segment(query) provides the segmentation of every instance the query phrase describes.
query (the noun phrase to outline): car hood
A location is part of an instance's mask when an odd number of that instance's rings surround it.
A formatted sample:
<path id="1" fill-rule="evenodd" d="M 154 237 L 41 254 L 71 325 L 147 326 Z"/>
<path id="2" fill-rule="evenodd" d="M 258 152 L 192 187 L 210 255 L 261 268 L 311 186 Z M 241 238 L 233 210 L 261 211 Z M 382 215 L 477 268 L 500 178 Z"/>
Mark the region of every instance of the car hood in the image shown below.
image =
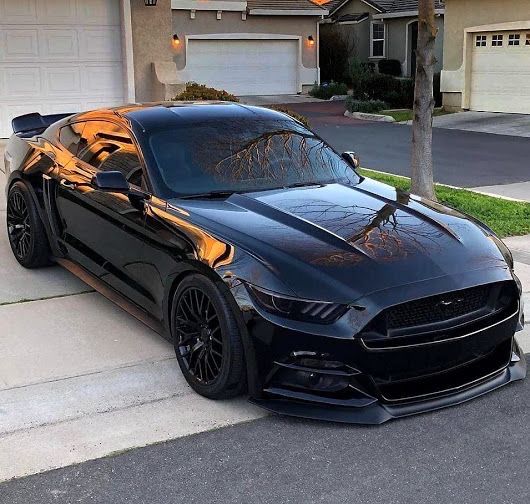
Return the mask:
<path id="1" fill-rule="evenodd" d="M 373 292 L 443 277 L 452 278 L 451 288 L 459 288 L 463 273 L 494 268 L 507 269 L 505 260 L 487 231 L 469 218 L 453 210 L 368 179 L 354 186 L 334 184 L 231 195 L 227 200 L 171 200 L 170 205 L 186 211 L 193 223 L 217 237 L 243 249 L 257 259 L 298 296 L 333 301 L 352 301 Z M 253 278 L 242 278 L 252 283 Z M 233 274 L 238 275 L 236 265 Z"/>

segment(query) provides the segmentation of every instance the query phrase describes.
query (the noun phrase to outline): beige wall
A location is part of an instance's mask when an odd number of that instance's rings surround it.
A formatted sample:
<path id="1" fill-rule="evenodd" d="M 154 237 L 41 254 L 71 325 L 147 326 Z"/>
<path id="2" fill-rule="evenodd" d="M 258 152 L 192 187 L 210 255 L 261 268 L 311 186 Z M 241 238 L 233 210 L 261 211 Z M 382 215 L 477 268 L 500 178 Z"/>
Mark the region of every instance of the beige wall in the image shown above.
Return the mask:
<path id="1" fill-rule="evenodd" d="M 216 11 L 197 11 L 195 19 L 190 19 L 190 12 L 185 10 L 173 10 L 173 31 L 178 34 L 180 40 L 184 41 L 186 35 L 195 34 L 253 33 L 268 34 L 298 35 L 302 37 L 302 64 L 307 68 L 317 68 L 317 51 L 316 44 L 310 48 L 305 42 L 310 34 L 316 41 L 318 16 L 252 16 L 248 15 L 246 20 L 242 20 L 242 12 L 233 12 L 223 11 L 221 20 L 216 19 Z M 178 69 L 182 69 L 186 66 L 185 44 L 180 44 L 179 49 L 174 51 L 174 56 Z"/>
<path id="2" fill-rule="evenodd" d="M 530 0 L 445 0 L 444 55 L 443 62 L 442 85 L 444 107 L 450 110 L 457 110 L 467 106 L 466 101 L 465 90 L 470 78 L 469 54 L 464 61 L 464 40 L 466 28 L 501 23 L 524 21 L 530 21 Z"/>
<path id="3" fill-rule="evenodd" d="M 146 7 L 143 0 L 131 0 L 131 16 L 133 43 L 136 102 L 158 101 L 163 99 L 165 95 L 165 89 L 155 78 L 152 66 L 153 61 L 170 61 L 173 57 L 171 45 L 171 37 L 173 33 L 171 23 L 171 0 L 158 0 L 157 7 Z"/>

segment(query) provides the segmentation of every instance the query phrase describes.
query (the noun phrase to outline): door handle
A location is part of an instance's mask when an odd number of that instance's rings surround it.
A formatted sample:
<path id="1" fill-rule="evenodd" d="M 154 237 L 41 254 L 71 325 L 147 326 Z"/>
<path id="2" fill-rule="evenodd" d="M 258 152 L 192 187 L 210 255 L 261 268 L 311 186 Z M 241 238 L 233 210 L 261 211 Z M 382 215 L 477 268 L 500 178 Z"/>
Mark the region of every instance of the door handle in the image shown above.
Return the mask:
<path id="1" fill-rule="evenodd" d="M 70 189 L 74 189 L 76 188 L 76 184 L 71 182 L 69 182 L 65 179 L 63 179 L 60 181 L 60 185 L 65 188 Z"/>

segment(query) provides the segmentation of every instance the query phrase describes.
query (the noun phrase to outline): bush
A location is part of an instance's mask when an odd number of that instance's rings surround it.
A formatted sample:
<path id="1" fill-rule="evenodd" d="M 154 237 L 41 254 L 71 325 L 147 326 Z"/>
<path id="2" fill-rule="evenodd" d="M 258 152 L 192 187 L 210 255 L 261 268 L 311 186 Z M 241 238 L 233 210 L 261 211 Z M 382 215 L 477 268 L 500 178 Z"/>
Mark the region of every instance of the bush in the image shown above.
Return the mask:
<path id="1" fill-rule="evenodd" d="M 351 97 L 349 97 L 346 103 L 347 110 L 351 112 L 377 113 L 388 108 L 387 104 L 380 100 L 371 100 L 365 101 L 357 100 Z"/>
<path id="2" fill-rule="evenodd" d="M 384 60 L 379 60 L 378 65 L 378 69 L 380 73 L 393 76 L 400 77 L 402 72 L 402 69 L 400 61 L 392 59 L 382 59 Z"/>
<path id="3" fill-rule="evenodd" d="M 320 56 L 320 68 L 322 80 L 339 81 L 344 78 L 347 69 L 346 64 L 350 50 L 350 45 L 347 38 L 337 26 L 329 24 L 322 26 L 320 33 L 320 42 L 319 46 Z"/>
<path id="4" fill-rule="evenodd" d="M 187 82 L 185 90 L 174 98 L 175 101 L 192 101 L 205 100 L 222 101 L 239 102 L 239 99 L 226 91 L 213 88 L 193 82 Z"/>
<path id="5" fill-rule="evenodd" d="M 364 101 L 371 100 L 380 100 L 386 102 L 391 108 L 412 108 L 414 97 L 414 81 L 411 79 L 396 78 L 392 76 L 383 74 L 373 74 L 363 73 L 352 84 L 354 98 Z"/>
<path id="6" fill-rule="evenodd" d="M 309 128 L 310 126 L 309 120 L 304 116 L 287 108 L 287 107 L 279 105 L 274 105 L 267 107 L 269 108 L 276 111 L 284 113 L 288 115 L 302 123 L 306 128 Z"/>
<path id="7" fill-rule="evenodd" d="M 325 99 L 329 99 L 333 96 L 338 95 L 346 95 L 348 92 L 348 86 L 345 84 L 332 81 L 328 83 L 323 83 L 319 85 L 315 83 L 313 87 L 309 92 L 310 95 L 316 98 Z"/>

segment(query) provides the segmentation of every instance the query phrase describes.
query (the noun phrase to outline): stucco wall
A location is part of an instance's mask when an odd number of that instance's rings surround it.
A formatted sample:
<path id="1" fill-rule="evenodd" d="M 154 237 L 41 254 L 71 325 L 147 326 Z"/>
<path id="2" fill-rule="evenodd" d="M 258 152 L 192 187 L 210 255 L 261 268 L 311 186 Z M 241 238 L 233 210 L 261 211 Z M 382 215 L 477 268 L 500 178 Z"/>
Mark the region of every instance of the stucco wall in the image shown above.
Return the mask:
<path id="1" fill-rule="evenodd" d="M 530 20 L 530 0 L 445 0 L 445 27 L 444 54 L 443 70 L 456 70 L 460 68 L 463 62 L 463 51 L 464 29 L 469 27 L 506 22 Z"/>
<path id="2" fill-rule="evenodd" d="M 530 20 L 530 0 L 445 0 L 445 23 L 444 54 L 442 78 L 443 106 L 450 110 L 455 110 L 468 106 L 469 91 L 466 98 L 465 89 L 469 87 L 470 71 L 469 54 L 466 55 L 466 61 L 464 61 L 464 46 L 465 28 L 501 23 L 505 23 Z"/>
<path id="3" fill-rule="evenodd" d="M 411 56 L 412 46 L 410 34 L 410 23 L 417 20 L 417 17 L 406 17 L 402 18 L 393 18 L 385 20 L 387 32 L 386 43 L 386 58 L 401 61 L 404 75 L 410 76 L 411 68 Z M 438 32 L 435 45 L 435 56 L 437 61 L 435 67 L 435 72 L 439 73 L 442 69 L 443 63 L 444 16 L 437 16 L 436 21 Z"/>
<path id="4" fill-rule="evenodd" d="M 131 19 L 133 40 L 135 85 L 137 102 L 142 102 L 162 100 L 165 94 L 164 87 L 156 80 L 151 64 L 156 61 L 166 61 L 171 60 L 173 56 L 171 46 L 172 25 L 171 20 L 171 0 L 158 0 L 157 7 L 146 7 L 143 0 L 131 0 Z"/>
<path id="5" fill-rule="evenodd" d="M 242 20 L 242 12 L 235 12 L 223 11 L 221 21 L 216 18 L 216 11 L 197 11 L 194 19 L 190 19 L 190 12 L 186 10 L 173 10 L 172 19 L 173 32 L 178 34 L 180 40 L 184 41 L 186 35 L 193 34 L 257 33 L 266 34 L 298 35 L 302 37 L 302 65 L 307 68 L 317 68 L 317 49 L 316 44 L 311 47 L 306 43 L 307 38 L 310 34 L 316 41 L 317 35 L 317 16 L 255 16 L 248 15 L 246 20 Z M 174 58 L 179 70 L 186 66 L 185 44 L 180 44 L 179 48 L 174 51 Z"/>

